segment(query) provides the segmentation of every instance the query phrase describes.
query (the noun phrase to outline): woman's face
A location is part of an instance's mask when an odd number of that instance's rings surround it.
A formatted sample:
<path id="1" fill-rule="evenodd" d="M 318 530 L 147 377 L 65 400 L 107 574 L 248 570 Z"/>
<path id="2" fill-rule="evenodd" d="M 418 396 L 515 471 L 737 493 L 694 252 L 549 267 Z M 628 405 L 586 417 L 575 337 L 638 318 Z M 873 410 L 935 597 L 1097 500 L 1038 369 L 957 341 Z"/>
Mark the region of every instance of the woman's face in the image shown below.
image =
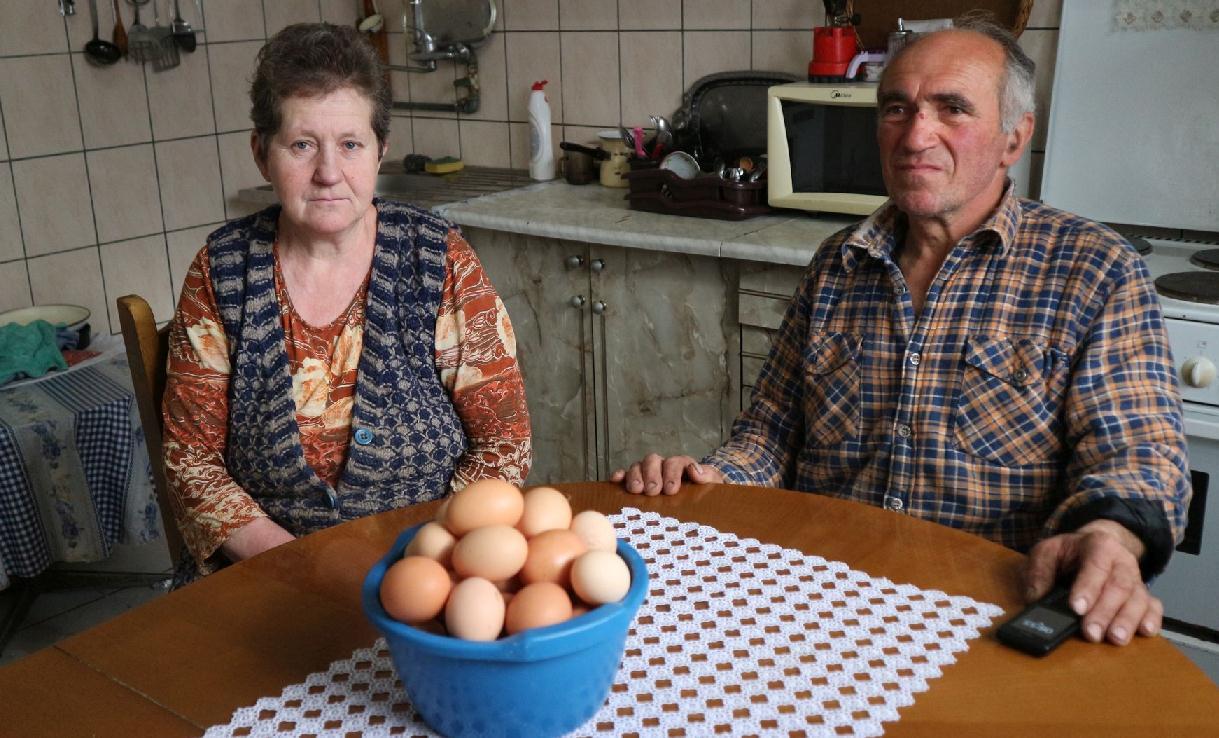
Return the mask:
<path id="1" fill-rule="evenodd" d="M 353 88 L 342 88 L 314 97 L 292 96 L 281 103 L 281 127 L 268 141 L 265 159 L 259 156 L 257 134 L 251 138 L 254 157 L 264 178 L 271 183 L 283 206 L 281 218 L 304 236 L 338 236 L 355 229 L 369 215 L 379 164 L 383 154 L 371 125 L 373 103 Z"/>

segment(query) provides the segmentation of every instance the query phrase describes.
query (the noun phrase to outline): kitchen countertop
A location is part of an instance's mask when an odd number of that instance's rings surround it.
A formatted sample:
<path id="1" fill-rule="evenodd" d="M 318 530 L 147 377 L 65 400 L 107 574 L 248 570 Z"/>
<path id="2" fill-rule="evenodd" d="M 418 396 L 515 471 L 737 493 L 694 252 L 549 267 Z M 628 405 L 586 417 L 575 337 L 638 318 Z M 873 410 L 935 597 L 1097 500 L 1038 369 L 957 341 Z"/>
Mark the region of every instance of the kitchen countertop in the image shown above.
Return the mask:
<path id="1" fill-rule="evenodd" d="M 858 219 L 850 216 L 815 216 L 791 210 L 740 221 L 706 219 L 629 210 L 625 190 L 592 185 L 578 186 L 555 180 L 434 207 L 434 211 L 461 225 L 546 237 L 628 247 L 806 267 L 822 240 Z"/>
<path id="2" fill-rule="evenodd" d="M 400 163 L 388 163 L 379 174 L 377 192 L 387 198 L 404 200 L 430 209 L 460 225 L 544 237 L 626 247 L 806 267 L 821 241 L 859 218 L 788 211 L 737 221 L 708 219 L 630 210 L 624 189 L 607 188 L 596 184 L 577 186 L 558 180 L 532 184 L 523 170 L 470 167 L 451 175 L 405 174 Z M 239 197 L 248 203 L 269 205 L 278 202 L 273 191 L 265 186 L 240 190 Z"/>

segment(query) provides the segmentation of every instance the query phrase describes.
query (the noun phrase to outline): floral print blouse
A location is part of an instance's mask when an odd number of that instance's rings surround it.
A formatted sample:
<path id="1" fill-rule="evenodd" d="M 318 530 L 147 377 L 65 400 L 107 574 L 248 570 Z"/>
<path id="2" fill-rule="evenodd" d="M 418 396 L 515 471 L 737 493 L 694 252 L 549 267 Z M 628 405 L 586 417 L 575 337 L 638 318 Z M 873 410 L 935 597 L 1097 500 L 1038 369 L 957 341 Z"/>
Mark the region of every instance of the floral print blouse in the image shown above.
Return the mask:
<path id="1" fill-rule="evenodd" d="M 216 567 L 207 561 L 233 533 L 266 513 L 227 473 L 224 462 L 227 433 L 229 358 L 228 344 L 211 284 L 207 247 L 198 253 L 188 270 L 171 330 L 167 382 L 164 398 L 164 457 L 176 522 L 202 574 Z M 447 235 L 446 275 L 436 321 L 435 356 L 437 371 L 468 436 L 469 447 L 456 468 L 450 487 L 456 490 L 479 478 L 496 477 L 521 485 L 531 464 L 530 423 L 512 328 L 505 309 L 472 249 L 457 230 Z M 322 480 L 337 486 L 345 464 L 362 343 L 367 282 L 355 294 L 348 308 L 329 325 L 317 327 L 305 323 L 292 306 L 277 259 L 274 277 L 293 381 L 293 395 L 305 458 Z"/>

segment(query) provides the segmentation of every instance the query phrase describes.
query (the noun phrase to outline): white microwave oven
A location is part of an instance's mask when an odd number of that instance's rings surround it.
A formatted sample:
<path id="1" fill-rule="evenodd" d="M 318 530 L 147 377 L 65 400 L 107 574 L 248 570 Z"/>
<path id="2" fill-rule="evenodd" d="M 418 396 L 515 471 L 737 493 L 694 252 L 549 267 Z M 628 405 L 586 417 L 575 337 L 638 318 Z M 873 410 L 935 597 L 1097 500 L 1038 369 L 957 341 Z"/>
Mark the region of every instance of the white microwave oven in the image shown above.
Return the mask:
<path id="1" fill-rule="evenodd" d="M 799 82 L 768 87 L 767 130 L 768 203 L 773 207 L 862 215 L 870 214 L 887 200 L 882 176 L 877 140 L 877 85 L 867 83 L 816 83 Z"/>

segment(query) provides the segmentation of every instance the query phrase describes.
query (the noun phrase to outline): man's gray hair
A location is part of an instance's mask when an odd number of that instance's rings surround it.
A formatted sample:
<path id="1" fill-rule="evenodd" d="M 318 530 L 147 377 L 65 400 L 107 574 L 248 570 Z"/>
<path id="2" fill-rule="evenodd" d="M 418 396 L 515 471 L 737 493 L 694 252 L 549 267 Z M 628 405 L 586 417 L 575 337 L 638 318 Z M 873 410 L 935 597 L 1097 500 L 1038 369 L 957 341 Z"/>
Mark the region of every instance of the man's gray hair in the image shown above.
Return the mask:
<path id="1" fill-rule="evenodd" d="M 1011 133 L 1026 113 L 1031 114 L 1035 112 L 1035 64 L 1019 45 L 1015 36 L 1008 30 L 995 22 L 986 14 L 969 13 L 954 20 L 953 30 L 969 31 L 980 34 L 998 43 L 1003 50 L 1005 59 L 1004 72 L 999 91 L 999 106 L 1001 126 L 1004 133 Z M 908 49 L 935 32 L 919 36 L 898 51 L 887 63 L 887 68 Z"/>

